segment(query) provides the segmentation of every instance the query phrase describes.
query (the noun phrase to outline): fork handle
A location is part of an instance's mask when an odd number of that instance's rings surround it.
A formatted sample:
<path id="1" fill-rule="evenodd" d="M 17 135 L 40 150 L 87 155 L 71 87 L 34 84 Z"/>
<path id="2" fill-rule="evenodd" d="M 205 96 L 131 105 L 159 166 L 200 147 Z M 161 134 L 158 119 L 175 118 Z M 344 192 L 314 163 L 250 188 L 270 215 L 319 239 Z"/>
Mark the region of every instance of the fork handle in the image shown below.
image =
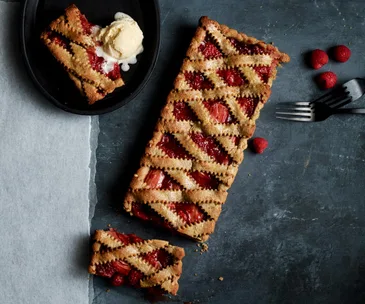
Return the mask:
<path id="1" fill-rule="evenodd" d="M 334 114 L 365 114 L 365 108 L 348 108 L 344 109 L 336 109 L 334 112 Z"/>

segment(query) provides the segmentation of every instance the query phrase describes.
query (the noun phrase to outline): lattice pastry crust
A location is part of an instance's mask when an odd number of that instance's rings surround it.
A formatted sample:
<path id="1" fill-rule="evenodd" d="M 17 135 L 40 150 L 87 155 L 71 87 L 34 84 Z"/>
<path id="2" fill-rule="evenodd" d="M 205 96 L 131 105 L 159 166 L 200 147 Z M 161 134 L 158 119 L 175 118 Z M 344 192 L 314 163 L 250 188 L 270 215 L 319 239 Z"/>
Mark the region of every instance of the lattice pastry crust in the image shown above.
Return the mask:
<path id="1" fill-rule="evenodd" d="M 53 21 L 49 26 L 41 35 L 41 39 L 53 55 L 68 73 L 69 76 L 73 81 L 80 92 L 87 97 L 89 104 L 93 104 L 115 90 L 115 89 L 124 85 L 124 82 L 120 75 L 119 64 L 115 66 L 112 73 L 106 74 L 101 68 L 103 59 L 96 56 L 95 48 L 101 43 L 96 41 L 92 34 L 93 27 L 75 5 L 71 5 L 65 10 L 65 14 Z"/>
<path id="2" fill-rule="evenodd" d="M 179 247 L 170 245 L 167 241 L 153 239 L 151 240 L 144 240 L 134 235 L 127 235 L 119 233 L 113 228 L 108 231 L 100 230 L 96 230 L 93 239 L 93 243 L 92 247 L 93 251 L 89 268 L 89 273 L 97 275 L 108 276 L 118 275 L 118 269 L 122 269 L 121 274 L 125 276 L 127 280 L 134 276 L 135 279 L 137 273 L 139 280 L 133 283 L 129 282 L 132 286 L 144 288 L 159 288 L 163 291 L 176 295 L 179 287 L 178 281 L 182 272 L 182 260 L 185 255 L 184 249 Z M 153 258 L 154 264 L 150 263 L 148 258 Z M 165 261 L 158 262 L 158 259 L 164 259 Z M 130 240 L 127 244 L 123 240 Z"/>
<path id="3" fill-rule="evenodd" d="M 256 120 L 261 109 L 270 96 L 272 83 L 276 76 L 276 68 L 280 63 L 289 61 L 289 56 L 279 51 L 276 47 L 240 33 L 206 17 L 201 17 L 199 26 L 187 52 L 180 71 L 175 81 L 173 90 L 169 94 L 152 138 L 148 145 L 140 163 L 140 167 L 134 176 L 124 201 L 124 207 L 127 212 L 142 219 L 160 224 L 198 241 L 205 241 L 213 231 L 230 187 L 236 175 L 239 165 L 243 159 L 243 151 L 247 146 L 247 141 L 254 133 Z"/>

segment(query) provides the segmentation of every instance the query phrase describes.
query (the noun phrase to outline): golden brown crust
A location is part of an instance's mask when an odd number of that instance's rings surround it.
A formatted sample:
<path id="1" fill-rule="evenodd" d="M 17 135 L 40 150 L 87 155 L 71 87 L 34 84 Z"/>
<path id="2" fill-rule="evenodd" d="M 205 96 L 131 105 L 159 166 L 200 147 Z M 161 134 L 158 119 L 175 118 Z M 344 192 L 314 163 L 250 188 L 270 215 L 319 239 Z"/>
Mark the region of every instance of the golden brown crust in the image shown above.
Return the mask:
<path id="1" fill-rule="evenodd" d="M 97 266 L 115 261 L 121 261 L 128 264 L 132 268 L 137 270 L 143 274 L 140 284 L 142 288 L 148 288 L 157 286 L 170 293 L 176 295 L 179 287 L 178 282 L 182 272 L 182 260 L 185 256 L 185 252 L 183 248 L 171 245 L 167 242 L 162 240 L 145 240 L 142 242 L 125 245 L 124 243 L 114 237 L 115 230 L 111 229 L 110 231 L 96 230 L 93 237 L 93 243 L 92 247 L 93 251 L 89 268 L 89 273 L 93 274 L 97 274 Z M 156 268 L 141 257 L 156 250 L 164 250 L 172 257 L 172 263 L 168 266 L 161 269 Z"/>
<path id="2" fill-rule="evenodd" d="M 260 111 L 270 96 L 272 83 L 276 76 L 276 68 L 280 63 L 289 61 L 289 56 L 281 52 L 275 47 L 220 24 L 206 17 L 202 17 L 198 28 L 191 42 L 180 70 L 174 82 L 174 87 L 169 94 L 152 138 L 149 143 L 141 160 L 140 167 L 134 177 L 124 201 L 124 209 L 132 215 L 136 215 L 133 209 L 134 204 L 146 205 L 174 229 L 184 235 L 199 241 L 207 240 L 213 230 L 227 196 L 227 191 L 235 178 L 239 165 L 243 159 L 243 151 L 247 146 L 247 141 L 255 132 L 255 121 L 259 118 Z M 203 134 L 213 139 L 230 160 L 228 164 L 220 163 L 195 143 L 191 135 L 192 133 Z M 176 203 L 195 204 L 206 217 L 202 220 L 188 224 L 170 205 Z M 160 170 L 180 187 L 177 191 L 151 187 L 146 181 L 151 170 Z M 170 158 L 159 145 L 165 134 L 169 134 L 188 154 L 189 158 Z M 213 119 L 209 109 L 204 105 L 204 101 L 217 101 L 221 101 L 234 119 L 229 123 L 220 123 Z M 218 182 L 216 189 L 204 189 L 190 174 L 196 170 L 214 177 Z M 197 73 L 212 84 L 212 88 L 194 89 L 186 75 L 193 75 Z M 244 77 L 244 81 L 239 85 L 229 85 L 220 73 L 225 70 L 234 71 Z M 196 119 L 178 119 L 174 113 L 176 106 L 181 103 L 193 113 Z M 220 51 L 221 55 L 206 58 L 201 50 L 208 42 L 214 44 L 215 48 Z M 239 101 L 252 103 L 252 113 L 245 110 Z M 267 71 L 266 78 L 258 73 L 262 70 Z M 238 47 L 248 47 L 242 51 Z"/>
<path id="3" fill-rule="evenodd" d="M 50 23 L 49 27 L 41 35 L 41 39 L 48 48 L 52 54 L 68 73 L 83 96 L 84 94 L 90 103 L 88 104 L 93 104 L 115 90 L 115 89 L 124 85 L 123 79 L 119 78 L 113 80 L 92 68 L 89 59 L 88 51 L 95 52 L 96 42 L 90 33 L 87 33 L 82 26 L 81 17 L 86 19 L 75 5 L 71 5 L 65 10 L 65 14 Z M 62 39 L 62 43 L 57 42 L 57 39 Z"/>

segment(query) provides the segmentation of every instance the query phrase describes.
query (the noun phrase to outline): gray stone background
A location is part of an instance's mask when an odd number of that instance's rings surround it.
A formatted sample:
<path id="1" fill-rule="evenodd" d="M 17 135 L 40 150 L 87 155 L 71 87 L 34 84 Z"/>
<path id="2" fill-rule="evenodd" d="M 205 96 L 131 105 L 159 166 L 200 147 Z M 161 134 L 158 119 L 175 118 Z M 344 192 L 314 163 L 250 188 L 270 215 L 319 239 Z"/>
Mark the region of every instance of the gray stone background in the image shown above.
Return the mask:
<path id="1" fill-rule="evenodd" d="M 97 171 L 98 202 L 92 228 L 105 228 L 108 223 L 126 233 L 134 232 L 146 238 L 153 237 L 164 238 L 185 248 L 184 270 L 180 283 L 179 295 L 167 301 L 173 303 L 191 302 L 196 303 L 365 303 L 365 242 L 364 238 L 365 210 L 365 117 L 356 116 L 332 117 L 325 122 L 308 124 L 286 122 L 274 119 L 275 106 L 278 102 L 293 101 L 307 101 L 321 93 L 316 87 L 312 78 L 320 72 L 309 69 L 303 61 L 305 53 L 316 48 L 327 49 L 337 44 L 348 44 L 354 54 L 347 63 L 339 64 L 332 61 L 320 71 L 333 70 L 341 82 L 352 78 L 365 76 L 365 51 L 364 47 L 365 1 L 238 1 L 192 1 L 161 1 L 161 48 L 156 68 L 149 83 L 136 99 L 120 110 L 100 117 L 100 128 Z M 262 111 L 255 135 L 267 138 L 270 146 L 262 156 L 247 152 L 220 218 L 215 232 L 208 241 L 209 251 L 200 255 L 194 242 L 171 236 L 162 230 L 157 230 L 123 214 L 115 213 L 122 203 L 123 194 L 137 165 L 179 67 L 200 15 L 207 15 L 220 22 L 276 45 L 291 56 L 291 62 L 280 69 L 270 101 Z M 94 304 L 109 303 L 143 303 L 141 293 L 126 287 L 114 288 L 107 292 L 108 284 L 97 277 L 94 281 L 95 295 Z M 355 106 L 365 106 L 364 99 Z M 217 279 L 224 276 L 223 282 Z"/>
<path id="2" fill-rule="evenodd" d="M 320 71 L 331 70 L 337 73 L 340 82 L 356 77 L 364 77 L 365 51 L 364 47 L 365 1 L 300 1 L 244 1 L 236 0 L 174 1 L 160 0 L 161 16 L 161 48 L 157 65 L 147 86 L 136 99 L 123 108 L 99 118 L 100 127 L 96 178 L 98 202 L 91 230 L 105 228 L 109 224 L 126 233 L 135 233 L 145 238 L 163 238 L 185 248 L 184 270 L 180 283 L 179 296 L 164 300 L 171 303 L 191 302 L 196 303 L 365 303 L 365 243 L 364 239 L 365 215 L 365 130 L 365 117 L 355 116 L 332 117 L 325 122 L 309 124 L 293 123 L 275 120 L 274 115 L 276 103 L 287 101 L 307 101 L 320 94 L 312 79 L 319 72 L 309 69 L 304 63 L 304 56 L 309 50 L 317 48 L 326 49 L 337 44 L 347 44 L 354 54 L 347 63 L 339 64 L 332 61 Z M 201 15 L 205 15 L 257 38 L 273 43 L 291 56 L 291 62 L 279 70 L 278 78 L 275 82 L 271 99 L 262 111 L 255 135 L 267 138 L 270 146 L 262 156 L 247 152 L 220 218 L 215 232 L 208 241 L 209 251 L 200 255 L 194 242 L 170 235 L 166 232 L 146 225 L 119 212 L 124 193 L 147 142 L 183 57 Z M 127 287 L 111 288 L 103 279 L 94 278 L 94 304 L 113 303 L 145 303 L 140 292 Z M 364 99 L 355 106 L 365 106 Z M 224 276 L 223 282 L 217 279 Z"/>

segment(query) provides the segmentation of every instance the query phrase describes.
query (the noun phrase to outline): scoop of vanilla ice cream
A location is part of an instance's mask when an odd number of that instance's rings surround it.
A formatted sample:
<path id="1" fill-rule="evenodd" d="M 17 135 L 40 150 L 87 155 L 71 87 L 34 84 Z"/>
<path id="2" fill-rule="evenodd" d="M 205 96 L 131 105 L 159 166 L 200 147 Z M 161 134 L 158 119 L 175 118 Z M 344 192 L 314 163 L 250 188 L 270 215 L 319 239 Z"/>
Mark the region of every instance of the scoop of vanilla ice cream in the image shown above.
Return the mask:
<path id="1" fill-rule="evenodd" d="M 100 30 L 97 37 L 103 44 L 103 49 L 106 54 L 118 60 L 126 59 L 137 55 L 143 51 L 142 41 L 144 37 L 142 32 L 136 21 L 133 20 L 129 15 L 122 13 L 117 13 L 115 16 L 115 21 L 108 26 Z"/>

